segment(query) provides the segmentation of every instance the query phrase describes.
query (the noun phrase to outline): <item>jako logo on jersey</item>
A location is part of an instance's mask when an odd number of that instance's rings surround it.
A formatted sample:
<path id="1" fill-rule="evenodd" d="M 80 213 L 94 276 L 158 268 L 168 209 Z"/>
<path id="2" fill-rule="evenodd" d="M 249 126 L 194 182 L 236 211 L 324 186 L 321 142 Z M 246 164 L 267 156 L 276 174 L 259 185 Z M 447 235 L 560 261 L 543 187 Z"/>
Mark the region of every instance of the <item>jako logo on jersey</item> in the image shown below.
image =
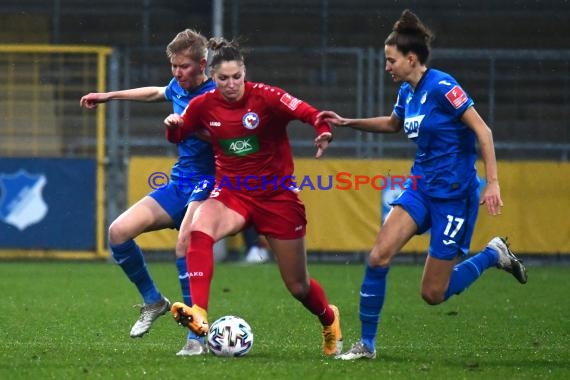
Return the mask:
<path id="1" fill-rule="evenodd" d="M 253 112 L 249 112 L 244 115 L 242 119 L 242 123 L 244 127 L 250 130 L 252 130 L 258 127 L 259 123 L 259 116 L 255 113 Z"/>
<path id="2" fill-rule="evenodd" d="M 0 174 L 0 220 L 17 228 L 21 231 L 33 224 L 40 222 L 47 215 L 48 208 L 42 196 L 42 191 L 47 182 L 45 175 L 33 175 L 24 170 L 20 170 L 14 174 Z"/>
<path id="3" fill-rule="evenodd" d="M 251 135 L 253 136 L 248 136 L 231 139 L 220 140 L 220 145 L 223 150 L 227 155 L 240 156 L 244 156 L 250 154 L 255 153 L 259 151 L 259 143 L 256 135 Z"/>
<path id="4" fill-rule="evenodd" d="M 411 138 L 416 138 L 418 135 L 420 126 L 422 121 L 425 116 L 426 115 L 421 115 L 413 117 L 410 118 L 406 118 L 404 122 L 404 130 L 407 135 L 408 138 L 413 139 Z"/>
<path id="5" fill-rule="evenodd" d="M 289 108 L 294 111 L 298 106 L 301 102 L 302 101 L 294 97 L 287 93 L 286 93 L 281 96 L 280 101 Z"/>
<path id="6" fill-rule="evenodd" d="M 468 99 L 466 94 L 464 92 L 458 85 L 455 85 L 450 91 L 445 94 L 445 96 L 447 99 L 453 106 L 456 109 L 460 108 L 462 105 L 466 103 Z"/>
<path id="7" fill-rule="evenodd" d="M 221 122 L 217 121 L 210 121 L 209 124 L 210 126 L 215 127 L 221 127 Z"/>

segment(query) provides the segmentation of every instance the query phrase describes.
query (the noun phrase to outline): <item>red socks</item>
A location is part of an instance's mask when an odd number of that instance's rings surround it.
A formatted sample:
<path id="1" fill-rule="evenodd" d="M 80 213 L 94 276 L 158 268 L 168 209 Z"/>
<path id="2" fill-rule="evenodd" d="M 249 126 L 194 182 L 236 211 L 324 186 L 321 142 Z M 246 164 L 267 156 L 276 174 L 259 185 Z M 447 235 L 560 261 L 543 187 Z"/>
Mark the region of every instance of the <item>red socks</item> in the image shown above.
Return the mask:
<path id="1" fill-rule="evenodd" d="M 190 243 L 187 249 L 187 268 L 189 276 L 190 286 L 190 292 L 193 305 L 197 305 L 205 310 L 208 309 L 209 294 L 211 282 L 213 275 L 213 267 L 214 263 L 213 252 L 214 239 L 207 234 L 199 231 L 192 231 L 190 235 Z"/>
<path id="2" fill-rule="evenodd" d="M 315 279 L 310 279 L 310 286 L 309 291 L 306 296 L 301 302 L 309 311 L 318 317 L 320 321 L 323 326 L 328 326 L 332 324 L 334 320 L 334 314 L 333 310 L 329 306 L 328 301 L 324 292 L 322 288 Z"/>

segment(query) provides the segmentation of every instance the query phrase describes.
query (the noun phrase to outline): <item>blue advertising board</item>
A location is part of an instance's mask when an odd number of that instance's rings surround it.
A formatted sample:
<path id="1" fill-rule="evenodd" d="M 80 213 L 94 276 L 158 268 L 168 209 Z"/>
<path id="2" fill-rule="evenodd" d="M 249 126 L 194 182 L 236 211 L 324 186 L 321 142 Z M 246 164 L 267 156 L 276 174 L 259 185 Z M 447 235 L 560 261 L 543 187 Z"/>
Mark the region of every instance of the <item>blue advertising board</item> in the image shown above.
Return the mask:
<path id="1" fill-rule="evenodd" d="M 0 249 L 23 249 L 94 250 L 96 243 L 96 161 L 92 159 L 0 158 Z"/>

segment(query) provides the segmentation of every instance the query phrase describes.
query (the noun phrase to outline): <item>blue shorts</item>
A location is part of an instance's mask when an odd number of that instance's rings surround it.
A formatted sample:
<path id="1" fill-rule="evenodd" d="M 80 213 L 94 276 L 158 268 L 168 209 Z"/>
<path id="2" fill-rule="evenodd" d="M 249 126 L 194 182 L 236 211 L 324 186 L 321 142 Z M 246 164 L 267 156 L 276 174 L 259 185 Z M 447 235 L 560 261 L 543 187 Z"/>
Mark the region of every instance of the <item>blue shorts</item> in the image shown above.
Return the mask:
<path id="1" fill-rule="evenodd" d="M 175 223 L 175 227 L 179 229 L 187 209 L 188 204 L 193 201 L 202 201 L 208 198 L 213 186 L 213 180 L 199 178 L 191 183 L 194 187 L 188 185 L 187 180 L 183 187 L 178 183 L 170 182 L 166 185 L 155 190 L 148 194 L 151 197 L 156 200 L 161 207 L 168 213 Z"/>
<path id="2" fill-rule="evenodd" d="M 417 189 L 406 189 L 390 204 L 402 206 L 417 224 L 418 228 L 417 234 L 423 234 L 431 228 L 431 236 L 428 254 L 436 259 L 451 260 L 462 254 L 467 256 L 477 217 L 479 205 L 479 188 L 472 192 L 468 197 L 460 199 L 442 199 L 432 198 Z"/>

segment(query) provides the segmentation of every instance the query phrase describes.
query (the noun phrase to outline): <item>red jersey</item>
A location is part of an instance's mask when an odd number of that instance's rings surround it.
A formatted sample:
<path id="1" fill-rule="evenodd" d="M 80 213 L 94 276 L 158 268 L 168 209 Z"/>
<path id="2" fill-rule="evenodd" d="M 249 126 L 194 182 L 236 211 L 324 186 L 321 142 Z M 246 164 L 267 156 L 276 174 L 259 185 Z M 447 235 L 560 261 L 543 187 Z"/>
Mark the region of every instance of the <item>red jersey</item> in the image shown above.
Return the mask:
<path id="1" fill-rule="evenodd" d="M 293 176 L 293 159 L 286 129 L 289 122 L 296 119 L 312 125 L 319 135 L 325 132 L 331 132 L 330 126 L 326 123 L 315 124 L 318 110 L 281 89 L 260 83 L 246 82 L 243 97 L 237 102 L 228 102 L 222 97 L 218 88 L 195 98 L 189 103 L 182 115 L 184 122 L 182 127 L 166 130 L 166 137 L 170 142 L 179 143 L 192 133 L 205 129 L 210 135 L 215 157 L 216 173 L 216 186 L 221 187 L 230 187 L 235 190 L 253 191 L 258 190 L 272 190 L 278 187 L 283 188 L 284 181 Z"/>

